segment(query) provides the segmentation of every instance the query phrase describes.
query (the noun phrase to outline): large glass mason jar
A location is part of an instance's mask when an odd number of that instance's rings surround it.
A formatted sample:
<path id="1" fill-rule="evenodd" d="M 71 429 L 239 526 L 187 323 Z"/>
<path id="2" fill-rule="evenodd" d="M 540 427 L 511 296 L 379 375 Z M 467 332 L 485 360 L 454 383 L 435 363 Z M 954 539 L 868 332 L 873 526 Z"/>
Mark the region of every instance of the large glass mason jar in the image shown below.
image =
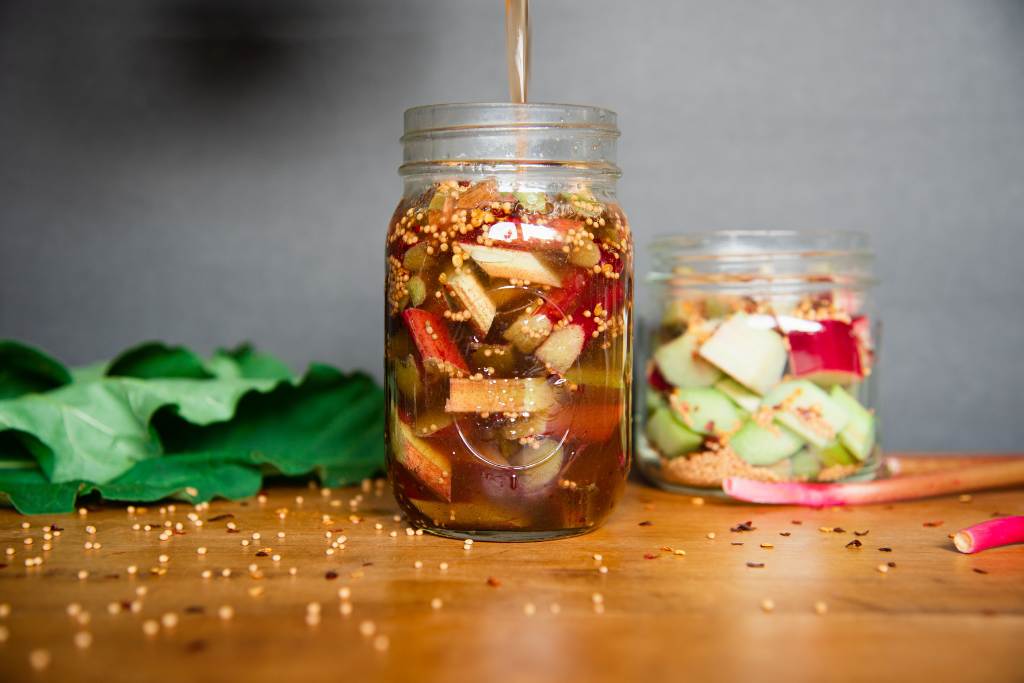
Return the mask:
<path id="1" fill-rule="evenodd" d="M 645 476 L 662 487 L 691 493 L 719 489 L 727 476 L 767 481 L 837 481 L 872 477 L 880 460 L 876 420 L 876 390 L 879 323 L 868 293 L 873 283 L 872 256 L 864 234 L 843 232 L 731 231 L 658 238 L 652 245 L 652 270 L 642 314 L 644 371 L 638 463 Z"/>
<path id="2" fill-rule="evenodd" d="M 405 113 L 403 193 L 387 232 L 386 357 L 388 469 L 398 503 L 414 525 L 443 536 L 511 541 L 547 539 L 587 532 L 607 518 L 623 491 L 630 462 L 632 245 L 628 223 L 616 200 L 616 115 L 610 111 L 589 107 L 545 104 L 451 104 L 413 108 Z"/>

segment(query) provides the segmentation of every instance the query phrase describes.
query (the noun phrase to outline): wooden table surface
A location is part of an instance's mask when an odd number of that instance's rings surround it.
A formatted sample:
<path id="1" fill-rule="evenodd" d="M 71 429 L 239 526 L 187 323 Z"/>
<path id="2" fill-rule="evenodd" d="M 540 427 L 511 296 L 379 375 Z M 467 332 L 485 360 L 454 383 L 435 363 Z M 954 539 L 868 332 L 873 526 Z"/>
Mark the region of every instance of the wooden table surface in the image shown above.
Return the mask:
<path id="1" fill-rule="evenodd" d="M 0 511 L 0 549 L 14 548 L 0 559 L 0 603 L 9 604 L 9 614 L 0 618 L 0 681 L 252 681 L 334 680 L 473 681 L 780 680 L 825 681 L 1024 681 L 1024 547 L 1007 547 L 967 557 L 952 549 L 949 533 L 999 514 L 1024 514 L 1024 491 L 1014 490 L 883 506 L 818 510 L 746 506 L 674 495 L 634 483 L 608 525 L 584 537 L 536 544 L 472 544 L 407 533 L 387 490 L 271 488 L 265 501 L 214 502 L 205 510 L 178 503 L 172 511 L 155 504 L 136 514 L 114 505 L 80 515 L 26 518 Z M 164 521 L 181 522 L 184 533 L 158 538 Z M 330 556 L 326 532 L 348 539 Z M 45 541 L 43 525 L 61 526 L 61 536 Z M 43 565 L 26 569 L 25 558 L 44 557 Z M 749 519 L 754 531 L 729 531 Z M 82 606 L 77 618 L 67 614 L 72 603 Z M 221 619 L 222 606 L 233 609 L 232 619 Z"/>

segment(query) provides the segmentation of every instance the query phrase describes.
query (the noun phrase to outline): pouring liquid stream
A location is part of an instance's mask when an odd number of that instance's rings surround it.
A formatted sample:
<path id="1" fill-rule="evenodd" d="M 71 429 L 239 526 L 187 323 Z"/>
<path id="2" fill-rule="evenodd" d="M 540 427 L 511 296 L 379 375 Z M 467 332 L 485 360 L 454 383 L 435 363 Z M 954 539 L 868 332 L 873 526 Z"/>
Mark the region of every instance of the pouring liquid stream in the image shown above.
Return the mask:
<path id="1" fill-rule="evenodd" d="M 516 103 L 527 103 L 528 87 L 530 64 L 530 31 L 528 5 L 528 0 L 505 0 L 506 24 L 506 52 L 510 102 Z"/>

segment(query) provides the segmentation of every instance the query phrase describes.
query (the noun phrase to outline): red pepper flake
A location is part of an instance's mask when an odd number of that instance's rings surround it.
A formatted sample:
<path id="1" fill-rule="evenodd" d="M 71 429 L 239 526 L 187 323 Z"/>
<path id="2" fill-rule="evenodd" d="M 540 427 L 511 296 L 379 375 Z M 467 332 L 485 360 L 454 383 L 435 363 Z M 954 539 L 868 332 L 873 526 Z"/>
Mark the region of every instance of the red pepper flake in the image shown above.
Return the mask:
<path id="1" fill-rule="evenodd" d="M 190 605 L 185 607 L 184 612 L 188 614 L 204 614 L 205 610 L 204 606 L 200 605 Z"/>
<path id="2" fill-rule="evenodd" d="M 652 522 L 648 520 L 638 522 L 638 526 L 644 527 L 653 526 Z"/>
<path id="3" fill-rule="evenodd" d="M 979 574 L 988 574 L 989 572 L 983 569 L 979 568 L 972 568 L 972 571 Z"/>
<path id="4" fill-rule="evenodd" d="M 765 564 L 761 562 L 748 562 L 747 561 L 746 566 L 750 568 L 764 568 Z"/>
<path id="5" fill-rule="evenodd" d="M 737 546 L 741 546 L 745 544 L 742 542 L 734 541 L 730 543 L 732 544 L 731 545 Z"/>
<path id="6" fill-rule="evenodd" d="M 215 522 L 234 518 L 234 515 L 231 513 L 223 513 L 225 514 L 220 514 L 207 519 L 207 522 Z"/>
<path id="7" fill-rule="evenodd" d="M 936 521 L 931 521 L 923 523 L 924 528 L 925 527 L 937 527 L 941 526 L 944 522 L 941 520 L 934 520 Z"/>
<path id="8" fill-rule="evenodd" d="M 791 536 L 791 532 L 779 532 L 779 535 L 784 537 L 788 537 Z"/>
<path id="9" fill-rule="evenodd" d="M 196 653 L 201 652 L 205 650 L 207 646 L 207 642 L 202 639 L 196 639 L 190 641 L 185 644 L 185 648 L 186 652 L 192 653 Z"/>
<path id="10" fill-rule="evenodd" d="M 55 524 L 50 524 L 48 529 L 52 532 L 59 531 L 63 532 L 64 530 L 63 528 L 58 526 Z"/>
<path id="11" fill-rule="evenodd" d="M 492 576 L 487 578 L 486 582 L 488 586 L 497 588 L 501 586 L 501 581 L 495 577 Z"/>
<path id="12" fill-rule="evenodd" d="M 889 561 L 888 563 L 887 561 L 887 566 L 891 568 L 895 568 L 897 566 L 895 561 Z"/>
<path id="13" fill-rule="evenodd" d="M 0 569 L 3 569 L 7 568 L 8 565 L 5 563 L 0 563 Z"/>
<path id="14" fill-rule="evenodd" d="M 868 535 L 870 530 L 858 531 L 854 530 L 856 531 L 853 532 L 855 536 L 864 536 Z"/>
<path id="15" fill-rule="evenodd" d="M 365 561 L 367 562 L 363 562 L 361 566 L 363 567 L 367 567 L 375 565 L 374 564 L 374 562 L 370 561 Z"/>
<path id="16" fill-rule="evenodd" d="M 325 573 L 325 579 L 328 580 L 332 580 L 337 579 L 339 575 L 336 571 L 330 570 Z"/>
<path id="17" fill-rule="evenodd" d="M 226 532 L 230 534 L 234 534 L 241 533 L 239 529 L 226 528 Z"/>
<path id="18" fill-rule="evenodd" d="M 855 539 L 845 545 L 846 548 L 860 548 L 863 544 L 859 539 Z"/>
<path id="19" fill-rule="evenodd" d="M 645 558 L 643 559 L 651 560 L 656 559 L 660 556 L 659 555 L 651 553 L 645 553 L 643 557 Z"/>
<path id="20" fill-rule="evenodd" d="M 891 552 L 893 551 L 891 547 L 879 547 L 878 550 L 882 552 Z"/>
<path id="21" fill-rule="evenodd" d="M 268 552 L 261 550 L 255 553 L 256 558 L 257 557 L 266 557 L 270 554 Z"/>
<path id="22" fill-rule="evenodd" d="M 832 530 L 833 533 L 845 533 L 845 529 L 844 529 L 840 527 L 834 527 Z"/>
<path id="23" fill-rule="evenodd" d="M 756 527 L 752 526 L 752 521 L 747 521 L 738 524 L 730 529 L 730 531 L 735 533 L 742 532 L 752 531 L 756 529 Z"/>
<path id="24" fill-rule="evenodd" d="M 802 521 L 800 520 L 791 520 L 791 524 L 796 525 L 802 525 Z"/>

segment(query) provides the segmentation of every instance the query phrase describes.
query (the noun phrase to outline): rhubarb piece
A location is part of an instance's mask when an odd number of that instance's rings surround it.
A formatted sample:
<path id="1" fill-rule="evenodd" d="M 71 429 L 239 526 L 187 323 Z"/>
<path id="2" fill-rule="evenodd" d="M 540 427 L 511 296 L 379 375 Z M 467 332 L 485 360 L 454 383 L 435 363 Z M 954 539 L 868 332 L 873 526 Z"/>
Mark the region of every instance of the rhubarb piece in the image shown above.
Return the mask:
<path id="1" fill-rule="evenodd" d="M 958 469 L 944 470 L 928 474 L 857 483 L 770 483 L 735 477 L 725 478 L 722 489 L 733 498 L 749 502 L 775 504 L 792 504 L 816 507 L 843 505 L 882 503 L 931 497 L 940 495 L 1014 486 L 1024 484 L 1024 457 L 1011 460 L 968 466 Z"/>
<path id="2" fill-rule="evenodd" d="M 468 268 L 460 268 L 446 276 L 446 284 L 459 301 L 468 312 L 473 325 L 481 335 L 486 336 L 496 315 L 496 307 L 474 274 Z"/>
<path id="3" fill-rule="evenodd" d="M 485 227 L 483 236 L 486 243 L 500 243 L 505 246 L 517 247 L 523 249 L 534 249 L 538 248 L 548 250 L 561 249 L 565 240 L 566 230 L 564 226 L 554 221 L 547 225 L 522 222 L 517 219 L 496 222 Z"/>
<path id="4" fill-rule="evenodd" d="M 579 386 L 601 387 L 616 390 L 621 389 L 625 386 L 628 369 L 624 372 L 623 368 L 613 362 L 606 364 L 599 360 L 596 364 L 588 363 L 574 366 L 565 372 L 563 376 L 567 382 Z"/>
<path id="5" fill-rule="evenodd" d="M 543 435 L 548 429 L 549 417 L 544 413 L 533 413 L 527 417 L 517 416 L 509 418 L 501 429 L 501 434 L 504 439 L 511 441 L 519 441 Z"/>
<path id="6" fill-rule="evenodd" d="M 394 374 L 396 386 L 402 395 L 411 400 L 415 401 L 417 397 L 422 391 L 423 387 L 418 366 L 414 357 L 410 355 L 404 359 L 400 359 L 396 362 Z"/>
<path id="7" fill-rule="evenodd" d="M 799 451 L 790 458 L 791 466 L 791 475 L 796 478 L 810 480 L 816 478 L 821 470 L 822 464 L 815 453 L 808 448 L 804 448 Z"/>
<path id="8" fill-rule="evenodd" d="M 837 320 L 812 321 L 816 329 L 812 331 L 788 331 L 787 336 L 789 348 L 791 374 L 796 377 L 810 380 L 826 386 L 855 383 L 863 378 L 858 343 L 851 324 Z"/>
<path id="9" fill-rule="evenodd" d="M 722 377 L 722 373 L 718 368 L 697 356 L 698 342 L 693 332 L 687 332 L 657 349 L 654 355 L 654 359 L 660 373 L 668 382 L 677 387 L 708 387 L 713 385 Z"/>
<path id="10" fill-rule="evenodd" d="M 761 397 L 755 394 L 731 378 L 726 377 L 714 384 L 714 388 L 729 397 L 735 404 L 748 413 L 754 413 L 758 408 L 761 401 Z"/>
<path id="11" fill-rule="evenodd" d="M 489 178 L 474 184 L 456 200 L 456 208 L 461 209 L 467 209 L 476 208 L 487 205 L 500 199 L 500 195 L 498 191 L 498 184 L 496 178 Z"/>
<path id="12" fill-rule="evenodd" d="M 524 353 L 532 353 L 551 333 L 553 325 L 549 318 L 545 315 L 537 313 L 531 314 L 527 313 L 516 320 L 503 332 L 503 337 L 510 342 L 520 351 Z"/>
<path id="13" fill-rule="evenodd" d="M 696 451 L 702 446 L 704 440 L 702 436 L 693 432 L 680 422 L 672 410 L 664 408 L 656 409 L 646 423 L 646 435 L 651 443 L 663 457 L 670 459 Z"/>
<path id="14" fill-rule="evenodd" d="M 458 245 L 491 277 L 522 281 L 559 288 L 562 280 L 556 272 L 531 252 L 479 245 L 463 242 Z"/>
<path id="15" fill-rule="evenodd" d="M 555 403 L 555 393 L 553 387 L 542 378 L 508 379 L 469 379 L 453 378 L 450 382 L 450 393 L 446 403 L 445 410 L 450 413 L 530 413 L 547 410 Z"/>
<path id="16" fill-rule="evenodd" d="M 1008 516 L 986 521 L 966 528 L 956 533 L 953 538 L 955 547 L 962 553 L 971 554 L 991 548 L 1020 543 L 1024 543 L 1024 516 Z"/>
<path id="17" fill-rule="evenodd" d="M 645 393 L 646 404 L 646 409 L 649 414 L 657 409 L 669 407 L 665 395 L 661 392 L 647 389 Z"/>
<path id="18" fill-rule="evenodd" d="M 407 470 L 422 484 L 439 498 L 450 502 L 452 498 L 451 491 L 451 467 L 449 459 L 443 452 L 429 443 L 415 436 L 410 427 L 395 417 L 392 421 L 397 424 L 393 434 L 394 442 L 394 454 L 397 462 Z"/>
<path id="19" fill-rule="evenodd" d="M 656 364 L 652 362 L 649 366 L 648 374 L 647 375 L 648 385 L 653 389 L 660 392 L 669 392 L 674 388 L 672 384 L 669 383 L 661 373 Z"/>
<path id="20" fill-rule="evenodd" d="M 782 383 L 766 394 L 761 404 L 776 412 L 775 418 L 777 422 L 787 427 L 818 448 L 826 448 L 839 434 L 850 420 L 846 410 L 830 398 L 821 388 L 806 380 L 795 380 Z"/>
<path id="21" fill-rule="evenodd" d="M 849 418 L 847 425 L 839 432 L 839 441 L 860 461 L 865 461 L 872 453 L 875 443 L 875 417 L 847 392 L 838 386 L 834 386 L 830 394 L 831 399 L 846 412 Z"/>
<path id="22" fill-rule="evenodd" d="M 565 452 L 557 440 L 545 439 L 524 446 L 515 453 L 509 457 L 509 463 L 518 468 L 514 473 L 517 480 L 516 487 L 521 488 L 524 493 L 529 494 L 537 493 L 555 482 L 564 464 L 565 458 Z"/>
<path id="23" fill-rule="evenodd" d="M 810 449 L 825 467 L 836 466 L 846 466 L 855 464 L 857 461 L 845 447 L 837 441 L 823 448 L 817 449 Z"/>
<path id="24" fill-rule="evenodd" d="M 427 251 L 429 247 L 428 242 L 419 242 L 404 253 L 402 264 L 405 269 L 411 272 L 420 272 L 427 262 L 429 255 Z"/>
<path id="25" fill-rule="evenodd" d="M 591 237 L 585 235 L 583 236 L 578 236 L 571 240 L 569 247 L 569 255 L 568 259 L 569 263 L 575 266 L 587 269 L 594 268 L 601 260 L 601 252 Z"/>
<path id="26" fill-rule="evenodd" d="M 677 390 L 668 396 L 670 404 L 681 421 L 692 431 L 706 435 L 720 435 L 732 432 L 740 426 L 742 419 L 735 405 L 722 393 L 710 388 L 685 388 Z"/>
<path id="27" fill-rule="evenodd" d="M 406 285 L 409 293 L 409 302 L 412 306 L 417 307 L 421 305 L 426 299 L 426 286 L 422 278 L 418 276 L 412 276 Z"/>
<path id="28" fill-rule="evenodd" d="M 774 464 L 797 453 L 805 444 L 796 434 L 779 425 L 771 424 L 764 427 L 752 420 L 745 423 L 729 440 L 729 445 L 740 458 L 752 465 L 765 466 Z"/>
<path id="29" fill-rule="evenodd" d="M 751 326 L 745 313 L 737 313 L 720 325 L 712 335 L 699 349 L 700 356 L 746 387 L 759 394 L 763 394 L 780 381 L 786 365 L 787 353 L 782 337 L 774 330 Z"/>
<path id="30" fill-rule="evenodd" d="M 535 350 L 534 354 L 549 370 L 559 374 L 565 373 L 568 369 L 574 365 L 583 348 L 586 338 L 583 326 L 574 324 L 557 329 Z"/>
<path id="31" fill-rule="evenodd" d="M 441 318 L 434 314 L 422 309 L 411 308 L 404 311 L 402 316 L 419 352 L 422 363 L 428 371 L 457 376 L 469 373 L 469 368 Z"/>
<path id="32" fill-rule="evenodd" d="M 545 192 L 515 192 L 514 195 L 522 207 L 526 211 L 534 213 L 544 213 L 547 207 L 548 200 Z"/>
<path id="33" fill-rule="evenodd" d="M 496 505 L 479 501 L 446 503 L 418 500 L 409 501 L 436 526 L 442 528 L 454 526 L 460 529 L 497 530 L 515 530 L 528 528 L 531 523 L 530 517 L 520 510 L 509 510 Z"/>

